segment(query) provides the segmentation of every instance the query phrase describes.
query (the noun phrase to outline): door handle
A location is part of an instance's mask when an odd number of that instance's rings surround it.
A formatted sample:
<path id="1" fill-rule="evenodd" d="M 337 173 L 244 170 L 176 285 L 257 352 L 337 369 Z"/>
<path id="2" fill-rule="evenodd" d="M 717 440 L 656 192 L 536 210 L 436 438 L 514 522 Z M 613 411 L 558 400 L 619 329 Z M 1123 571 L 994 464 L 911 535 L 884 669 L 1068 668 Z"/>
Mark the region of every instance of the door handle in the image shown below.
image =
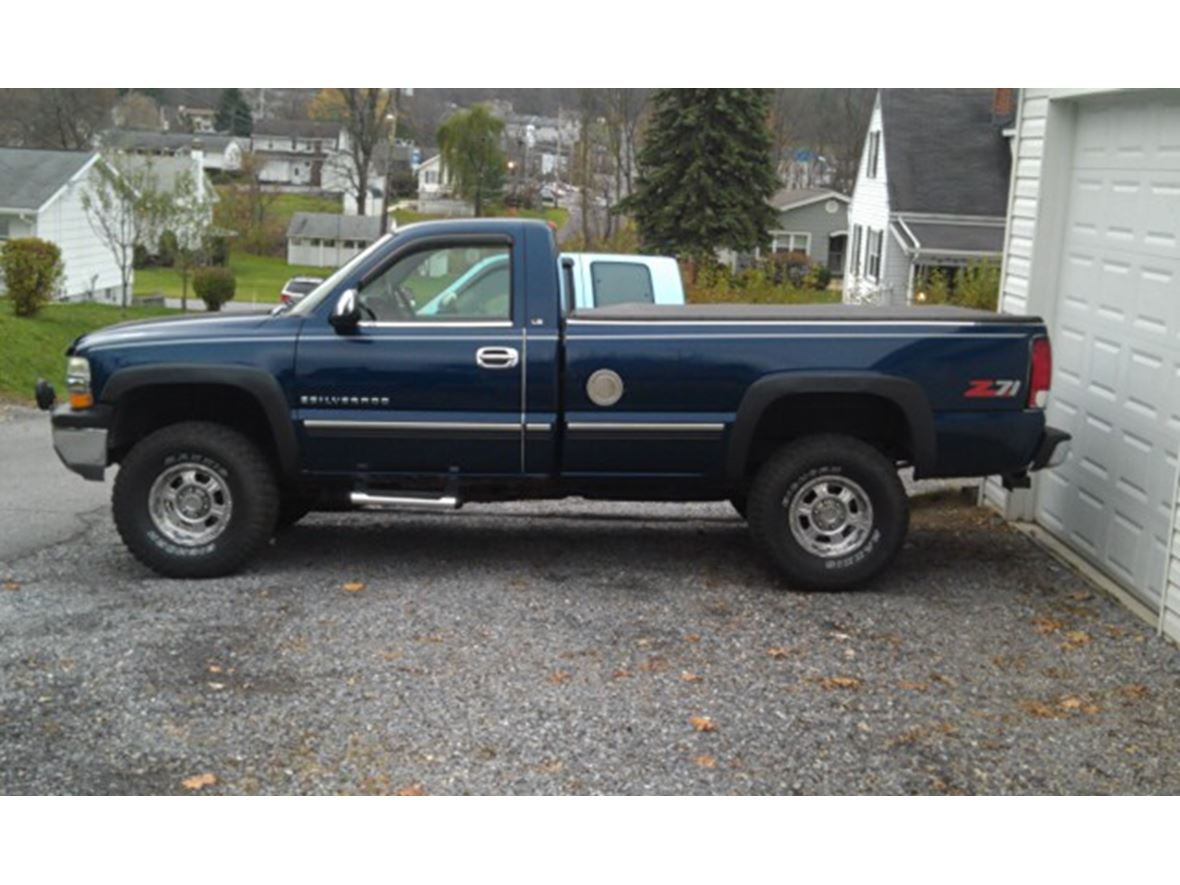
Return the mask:
<path id="1" fill-rule="evenodd" d="M 519 354 L 517 349 L 509 347 L 481 347 L 476 352 L 476 362 L 480 367 L 490 369 L 508 369 L 519 365 Z"/>

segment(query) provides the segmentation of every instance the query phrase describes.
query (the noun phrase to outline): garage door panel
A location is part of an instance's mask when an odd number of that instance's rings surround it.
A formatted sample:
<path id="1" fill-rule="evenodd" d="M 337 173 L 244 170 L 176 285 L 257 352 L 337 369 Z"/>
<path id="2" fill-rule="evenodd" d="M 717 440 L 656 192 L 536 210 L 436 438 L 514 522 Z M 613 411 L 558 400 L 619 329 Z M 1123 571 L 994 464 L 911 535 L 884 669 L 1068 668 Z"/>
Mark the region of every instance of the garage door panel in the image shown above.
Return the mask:
<path id="1" fill-rule="evenodd" d="M 1057 295 L 1054 389 L 1048 420 L 1074 433 L 1073 457 L 1038 485 L 1038 517 L 1044 525 L 1148 602 L 1158 593 L 1171 512 L 1176 450 L 1180 427 L 1180 96 L 1152 96 L 1138 100 L 1119 99 L 1079 104 Z"/>

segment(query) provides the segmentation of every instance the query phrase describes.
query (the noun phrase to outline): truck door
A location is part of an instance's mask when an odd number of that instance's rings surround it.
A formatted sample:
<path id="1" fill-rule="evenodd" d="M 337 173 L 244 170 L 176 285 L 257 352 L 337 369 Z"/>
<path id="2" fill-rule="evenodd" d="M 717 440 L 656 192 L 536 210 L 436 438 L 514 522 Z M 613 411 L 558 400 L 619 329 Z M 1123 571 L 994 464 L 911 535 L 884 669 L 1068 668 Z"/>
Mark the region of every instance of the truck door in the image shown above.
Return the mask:
<path id="1" fill-rule="evenodd" d="M 522 386 L 525 367 L 522 329 L 523 279 L 514 270 L 521 265 L 522 246 L 505 234 L 474 234 L 460 237 L 432 237 L 412 241 L 367 275 L 357 289 L 362 320 L 354 332 L 338 334 L 323 315 L 310 316 L 300 337 L 296 366 L 297 420 L 303 436 L 304 470 L 361 474 L 409 474 L 518 475 L 522 472 L 523 447 Z"/>

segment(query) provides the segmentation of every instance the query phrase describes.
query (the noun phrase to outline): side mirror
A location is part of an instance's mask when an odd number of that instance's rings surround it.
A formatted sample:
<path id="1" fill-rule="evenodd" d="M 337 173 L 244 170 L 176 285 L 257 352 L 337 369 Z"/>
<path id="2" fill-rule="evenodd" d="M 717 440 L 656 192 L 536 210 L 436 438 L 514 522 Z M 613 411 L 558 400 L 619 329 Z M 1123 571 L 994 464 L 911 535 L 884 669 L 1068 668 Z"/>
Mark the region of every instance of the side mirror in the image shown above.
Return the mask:
<path id="1" fill-rule="evenodd" d="M 333 308 L 330 318 L 330 322 L 337 332 L 347 332 L 354 331 L 360 320 L 360 312 L 358 304 L 358 292 L 354 289 L 348 289 L 339 296 Z"/>

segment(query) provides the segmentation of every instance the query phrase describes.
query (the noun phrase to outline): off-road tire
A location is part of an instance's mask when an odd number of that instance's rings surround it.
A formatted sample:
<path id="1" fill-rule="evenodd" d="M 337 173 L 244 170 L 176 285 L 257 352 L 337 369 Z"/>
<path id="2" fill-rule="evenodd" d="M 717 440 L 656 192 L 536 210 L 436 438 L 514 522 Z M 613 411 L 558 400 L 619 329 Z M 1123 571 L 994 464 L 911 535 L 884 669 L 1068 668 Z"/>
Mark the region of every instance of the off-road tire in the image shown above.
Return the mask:
<path id="1" fill-rule="evenodd" d="M 138 441 L 123 460 L 114 485 L 112 502 L 115 525 L 126 546 L 139 561 L 164 577 L 203 578 L 233 574 L 270 539 L 276 526 L 280 498 L 272 466 L 254 442 L 232 428 L 210 422 L 184 422 L 165 427 Z M 150 513 L 149 497 L 154 481 L 173 465 L 192 462 L 200 464 L 227 484 L 232 497 L 232 509 L 223 532 L 209 543 L 198 547 L 185 547 L 172 542 L 160 532 Z"/>
<path id="2" fill-rule="evenodd" d="M 900 550 L 909 526 L 909 501 L 894 464 L 878 450 L 858 439 L 840 435 L 816 435 L 786 445 L 763 464 L 753 480 L 748 501 L 748 522 L 753 539 L 793 589 L 830 591 L 860 588 L 889 565 Z M 828 475 L 851 480 L 867 495 L 873 514 L 866 541 L 846 555 L 828 559 L 811 551 L 798 540 L 792 530 L 787 506 L 807 484 Z"/>

